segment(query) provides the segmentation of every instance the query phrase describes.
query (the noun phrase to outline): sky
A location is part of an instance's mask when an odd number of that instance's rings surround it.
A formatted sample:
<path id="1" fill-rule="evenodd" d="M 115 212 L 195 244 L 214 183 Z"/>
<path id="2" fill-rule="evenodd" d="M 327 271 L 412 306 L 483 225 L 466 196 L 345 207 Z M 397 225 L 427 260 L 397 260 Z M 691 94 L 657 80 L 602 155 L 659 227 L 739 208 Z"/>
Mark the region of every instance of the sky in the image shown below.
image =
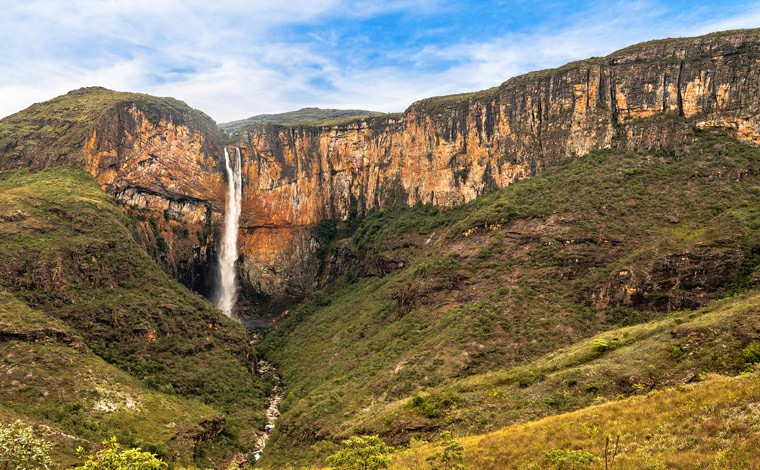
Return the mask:
<path id="1" fill-rule="evenodd" d="M 413 101 L 427 97 L 478 90 L 498 85 L 513 76 L 593 56 L 603 56 L 631 44 L 657 38 L 697 35 L 719 30 L 760 27 L 760 1 L 649 0 L 609 1 L 499 0 L 291 0 L 1 0 L 0 5 L 0 118 L 83 85 L 177 97 L 221 123 L 257 114 L 282 112 L 308 107 L 365 109 L 389 112 L 405 110 Z"/>

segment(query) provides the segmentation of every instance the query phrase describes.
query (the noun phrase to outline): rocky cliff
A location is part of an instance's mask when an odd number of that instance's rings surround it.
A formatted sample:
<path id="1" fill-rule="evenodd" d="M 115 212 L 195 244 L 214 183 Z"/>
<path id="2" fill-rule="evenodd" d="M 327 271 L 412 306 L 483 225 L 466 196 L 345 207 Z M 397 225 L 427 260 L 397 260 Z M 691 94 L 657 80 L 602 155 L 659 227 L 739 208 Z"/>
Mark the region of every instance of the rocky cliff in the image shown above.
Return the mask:
<path id="1" fill-rule="evenodd" d="M 225 198 L 220 160 L 223 135 L 209 117 L 177 100 L 130 93 L 121 93 L 95 87 L 76 90 L 50 101 L 38 104 L 0 121 L 0 170 L 22 168 L 37 170 L 56 165 L 72 166 L 85 169 L 97 179 L 103 189 L 108 192 L 133 215 L 138 239 L 185 284 L 208 293 L 207 276 L 213 251 L 213 226 L 220 220 Z"/>
<path id="2" fill-rule="evenodd" d="M 282 293 L 286 289 L 307 290 L 318 284 L 319 262 L 313 255 L 319 246 L 309 227 L 323 219 L 349 219 L 389 205 L 427 203 L 448 207 L 471 200 L 488 191 L 530 176 L 561 159 L 582 156 L 595 149 L 617 147 L 633 150 L 675 147 L 690 138 L 690 129 L 718 127 L 743 140 L 760 143 L 760 30 L 744 30 L 684 39 L 654 41 L 626 48 L 603 58 L 590 59 L 513 78 L 498 87 L 480 92 L 428 99 L 412 104 L 402 116 L 377 117 L 332 127 L 252 126 L 234 133 L 245 163 L 242 251 L 245 256 L 243 265 L 248 281 L 268 293 Z"/>
<path id="3" fill-rule="evenodd" d="M 248 294 L 262 293 L 273 300 L 296 298 L 318 286 L 321 274 L 320 243 L 313 226 L 322 220 L 349 220 L 384 207 L 425 203 L 449 207 L 471 200 L 488 191 L 530 176 L 563 159 L 578 157 L 600 148 L 652 149 L 674 147 L 689 139 L 693 128 L 720 127 L 742 140 L 760 143 L 760 30 L 741 30 L 691 38 L 654 41 L 626 48 L 603 58 L 594 58 L 513 78 L 498 87 L 480 92 L 427 99 L 412 104 L 403 114 L 368 118 L 333 126 L 252 125 L 238 130 L 226 141 L 241 148 L 244 168 L 240 247 L 243 287 Z M 219 159 L 226 138 L 210 118 L 176 100 L 83 88 L 0 121 L 0 169 L 68 164 L 86 168 L 106 190 L 134 214 L 140 239 L 186 284 L 206 293 L 215 226 L 222 214 L 224 199 L 223 169 Z"/>

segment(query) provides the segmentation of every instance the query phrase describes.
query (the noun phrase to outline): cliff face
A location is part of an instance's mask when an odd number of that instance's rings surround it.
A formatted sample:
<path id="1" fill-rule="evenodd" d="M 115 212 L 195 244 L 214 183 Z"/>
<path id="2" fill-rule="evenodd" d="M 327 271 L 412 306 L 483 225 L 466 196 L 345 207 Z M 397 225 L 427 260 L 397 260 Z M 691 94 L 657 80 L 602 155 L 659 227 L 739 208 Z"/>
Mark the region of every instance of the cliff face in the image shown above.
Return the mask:
<path id="1" fill-rule="evenodd" d="M 97 122 L 88 138 L 83 151 L 86 168 L 96 177 L 102 188 L 111 194 L 135 215 L 139 238 L 183 283 L 209 295 L 208 281 L 214 241 L 213 236 L 214 226 L 220 222 L 225 200 L 225 186 L 217 159 L 221 152 L 221 139 L 213 122 L 209 120 L 204 127 L 195 128 L 184 120 L 162 115 L 152 117 L 133 103 L 123 103 L 107 111 Z"/>
<path id="2" fill-rule="evenodd" d="M 29 168 L 37 170 L 56 165 L 63 165 L 83 168 L 96 177 L 102 188 L 109 193 L 133 215 L 138 239 L 184 283 L 201 291 L 208 291 L 206 281 L 213 249 L 213 226 L 221 217 L 225 195 L 218 157 L 221 153 L 223 135 L 210 118 L 177 100 L 130 93 L 121 93 L 99 88 L 88 88 L 74 91 L 50 101 L 33 105 L 28 109 L 0 121 L 0 169 Z"/>
<path id="3" fill-rule="evenodd" d="M 691 138 L 693 128 L 721 127 L 740 139 L 760 143 L 760 63 L 760 30 L 718 33 L 698 38 L 655 41 L 634 46 L 605 57 L 572 63 L 558 69 L 536 72 L 511 79 L 497 88 L 476 93 L 428 99 L 415 103 L 400 117 L 373 118 L 339 126 L 316 128 L 269 126 L 254 126 L 235 134 L 244 157 L 245 166 L 242 240 L 243 264 L 250 281 L 269 294 L 281 293 L 286 286 L 309 289 L 317 284 L 319 266 L 314 254 L 318 246 L 308 227 L 324 219 L 346 219 L 393 204 L 430 203 L 447 207 L 469 201 L 490 190 L 529 176 L 562 159 L 581 156 L 596 148 L 623 147 L 631 150 L 676 147 Z"/>
<path id="4" fill-rule="evenodd" d="M 240 244 L 243 287 L 248 294 L 263 293 L 275 300 L 297 297 L 317 287 L 321 275 L 320 244 L 312 228 L 323 219 L 353 219 L 383 207 L 421 203 L 452 206 L 471 200 L 488 191 L 532 175 L 562 159 L 578 157 L 598 148 L 652 149 L 674 147 L 690 140 L 694 128 L 721 127 L 740 139 L 760 143 L 760 30 L 745 30 L 684 39 L 655 41 L 627 48 L 604 58 L 595 58 L 514 78 L 498 87 L 480 92 L 428 99 L 413 104 L 403 115 L 373 117 L 340 125 L 322 127 L 257 125 L 240 129 L 231 137 L 242 150 L 244 169 Z M 27 167 L 38 169 L 61 163 L 85 168 L 135 217 L 139 239 L 186 284 L 208 295 L 207 274 L 213 254 L 214 231 L 223 211 L 225 192 L 223 164 L 219 162 L 225 138 L 210 118 L 174 99 L 83 88 L 0 121 L 0 169 Z"/>

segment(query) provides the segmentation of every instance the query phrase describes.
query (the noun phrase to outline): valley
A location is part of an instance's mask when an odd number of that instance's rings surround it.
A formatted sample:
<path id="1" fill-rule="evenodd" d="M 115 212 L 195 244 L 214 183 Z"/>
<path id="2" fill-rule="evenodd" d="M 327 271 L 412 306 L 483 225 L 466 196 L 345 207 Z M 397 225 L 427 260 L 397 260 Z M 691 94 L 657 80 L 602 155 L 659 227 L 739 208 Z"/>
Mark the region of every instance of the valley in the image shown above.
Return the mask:
<path id="1" fill-rule="evenodd" d="M 52 443 L 55 469 L 78 465 L 77 446 L 92 451 L 106 438 L 151 452 L 174 468 L 324 468 L 346 438 L 374 435 L 392 447 L 389 468 L 430 468 L 446 431 L 461 443 L 465 468 L 608 468 L 612 435 L 616 468 L 754 468 L 760 465 L 760 379 L 760 29 L 645 42 L 610 54 L 520 76 L 489 90 L 420 100 L 401 113 L 309 108 L 220 124 L 179 100 L 91 87 L 73 91 L 0 120 L 0 422 L 23 421 Z"/>

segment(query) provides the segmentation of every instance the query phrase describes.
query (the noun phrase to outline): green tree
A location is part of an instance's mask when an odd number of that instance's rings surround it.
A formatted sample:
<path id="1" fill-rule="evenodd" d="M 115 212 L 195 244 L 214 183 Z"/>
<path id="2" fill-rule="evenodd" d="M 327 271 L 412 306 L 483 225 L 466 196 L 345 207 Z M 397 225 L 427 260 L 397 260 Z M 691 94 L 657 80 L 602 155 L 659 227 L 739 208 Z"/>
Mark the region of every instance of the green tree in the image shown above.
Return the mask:
<path id="1" fill-rule="evenodd" d="M 431 465 L 434 470 L 464 470 L 464 449 L 461 443 L 454 439 L 451 432 L 447 431 L 443 431 L 438 438 L 443 448 L 441 452 L 431 455 L 426 459 Z"/>
<path id="2" fill-rule="evenodd" d="M 392 451 L 391 447 L 386 445 L 377 435 L 371 436 L 355 436 L 349 439 L 342 441 L 340 450 L 329 456 L 326 460 L 327 465 L 331 467 L 343 470 L 372 470 L 388 468 L 389 462 L 388 454 Z"/>
<path id="3" fill-rule="evenodd" d="M 114 436 L 109 440 L 102 441 L 103 446 L 96 454 L 85 455 L 86 460 L 82 466 L 76 467 L 76 470 L 165 470 L 168 468 L 167 464 L 149 452 L 144 452 L 139 448 L 119 451 L 120 446 Z M 80 455 L 84 456 L 84 450 L 80 446 L 77 450 Z"/>
<path id="4" fill-rule="evenodd" d="M 19 419 L 9 425 L 0 424 L 0 470 L 31 470 L 48 469 L 50 465 L 49 453 L 51 445 L 47 441 L 35 437 L 31 428 L 25 426 Z"/>

